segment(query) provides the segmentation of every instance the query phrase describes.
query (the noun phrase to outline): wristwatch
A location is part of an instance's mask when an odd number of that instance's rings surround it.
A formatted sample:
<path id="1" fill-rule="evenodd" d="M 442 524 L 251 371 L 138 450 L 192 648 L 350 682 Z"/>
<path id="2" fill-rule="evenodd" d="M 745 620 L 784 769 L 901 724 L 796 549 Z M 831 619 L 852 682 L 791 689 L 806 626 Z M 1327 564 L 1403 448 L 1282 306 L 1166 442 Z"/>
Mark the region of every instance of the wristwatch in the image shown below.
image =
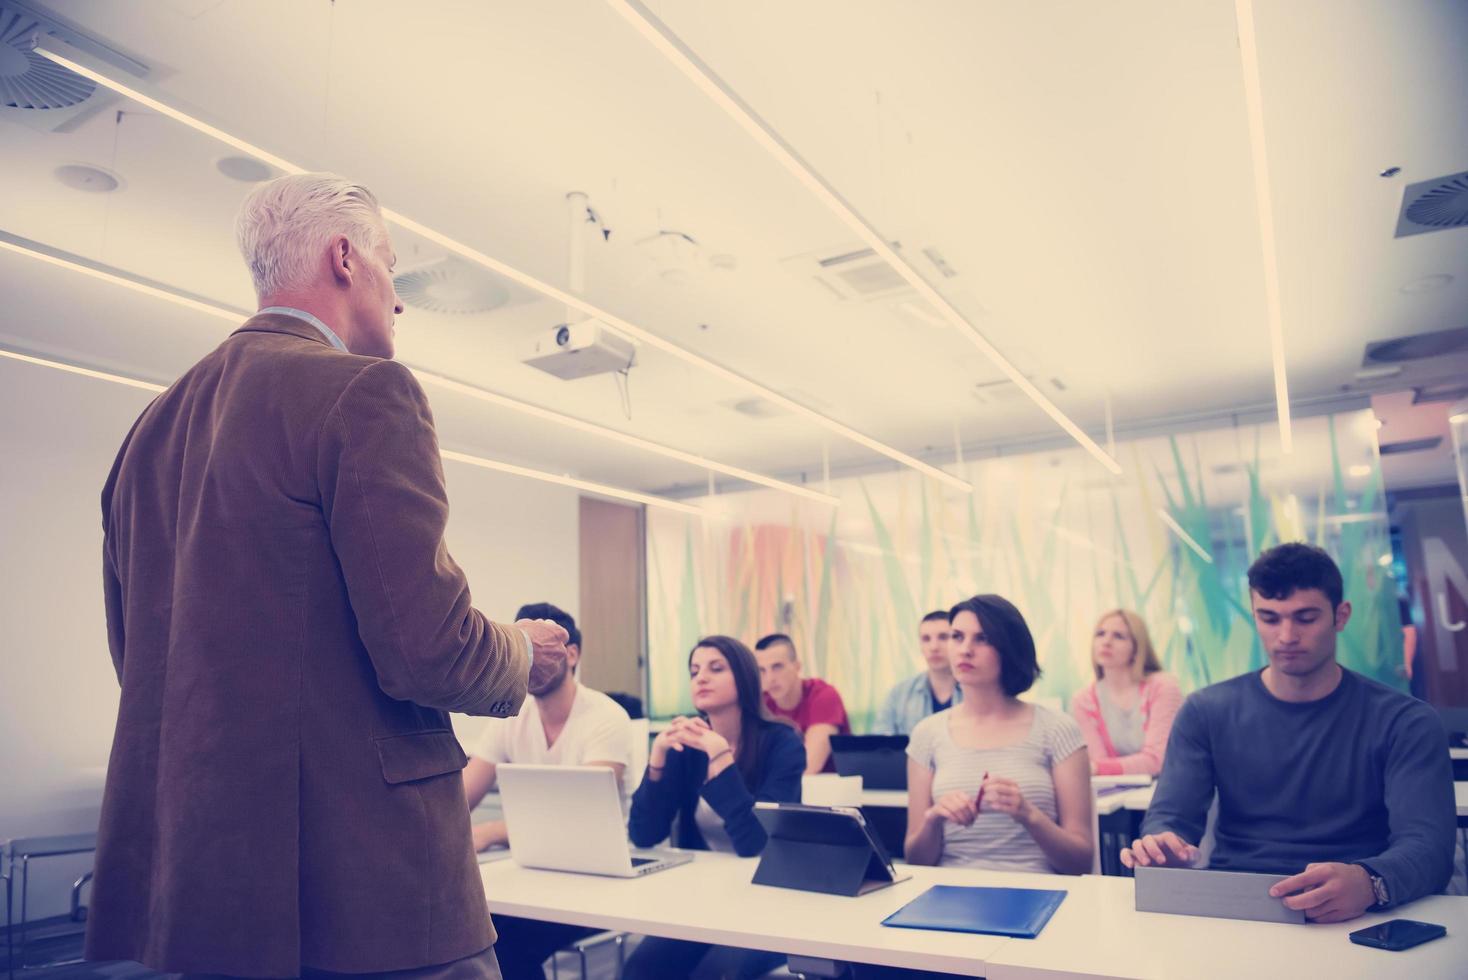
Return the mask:
<path id="1" fill-rule="evenodd" d="M 1375 899 L 1374 908 L 1386 908 L 1391 903 L 1388 889 L 1385 879 L 1373 871 L 1367 864 L 1359 864 L 1368 875 Z"/>

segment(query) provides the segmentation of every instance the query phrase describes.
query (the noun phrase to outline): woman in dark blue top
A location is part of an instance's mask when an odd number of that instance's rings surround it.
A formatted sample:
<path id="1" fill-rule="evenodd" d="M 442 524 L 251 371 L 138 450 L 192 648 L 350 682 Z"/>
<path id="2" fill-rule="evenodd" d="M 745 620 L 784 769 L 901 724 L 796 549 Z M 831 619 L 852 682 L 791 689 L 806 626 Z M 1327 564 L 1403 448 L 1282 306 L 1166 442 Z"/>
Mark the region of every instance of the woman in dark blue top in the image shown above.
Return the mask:
<path id="1" fill-rule="evenodd" d="M 748 857 L 761 853 L 768 837 L 753 813 L 756 800 L 799 802 L 806 750 L 796 729 L 764 715 L 757 662 L 746 645 L 728 636 L 711 636 L 700 640 L 689 656 L 689 672 L 696 718 L 676 717 L 652 744 L 647 772 L 632 800 L 628 826 L 631 840 L 638 847 L 651 847 L 667 838 L 677 822 L 674 843 L 681 848 L 725 851 Z M 645 938 L 625 966 L 625 978 L 687 976 L 702 963 L 702 972 L 724 977 L 755 978 L 783 963 L 783 955 L 654 937 Z"/>

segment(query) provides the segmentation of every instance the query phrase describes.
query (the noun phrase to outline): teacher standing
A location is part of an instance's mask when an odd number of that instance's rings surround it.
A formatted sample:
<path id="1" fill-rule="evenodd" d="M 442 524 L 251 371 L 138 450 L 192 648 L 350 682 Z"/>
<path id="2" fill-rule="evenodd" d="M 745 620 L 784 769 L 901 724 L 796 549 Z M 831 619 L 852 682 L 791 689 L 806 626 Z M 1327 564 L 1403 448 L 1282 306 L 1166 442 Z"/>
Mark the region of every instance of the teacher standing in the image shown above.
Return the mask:
<path id="1" fill-rule="evenodd" d="M 410 370 L 393 361 L 393 318 L 403 311 L 392 282 L 393 250 L 376 198 L 366 188 L 327 173 L 281 177 L 255 190 L 243 205 L 236 228 L 261 309 L 150 404 L 126 437 L 103 491 L 104 580 L 109 646 L 122 691 L 102 810 L 86 953 L 89 959 L 132 959 L 164 972 L 287 978 L 319 972 L 461 978 L 498 977 L 489 915 L 472 848 L 460 772 L 466 761 L 446 714 L 515 715 L 536 676 L 557 674 L 565 657 L 565 630 L 541 620 L 498 626 L 472 607 L 468 581 L 445 547 L 446 492 L 432 415 Z"/>

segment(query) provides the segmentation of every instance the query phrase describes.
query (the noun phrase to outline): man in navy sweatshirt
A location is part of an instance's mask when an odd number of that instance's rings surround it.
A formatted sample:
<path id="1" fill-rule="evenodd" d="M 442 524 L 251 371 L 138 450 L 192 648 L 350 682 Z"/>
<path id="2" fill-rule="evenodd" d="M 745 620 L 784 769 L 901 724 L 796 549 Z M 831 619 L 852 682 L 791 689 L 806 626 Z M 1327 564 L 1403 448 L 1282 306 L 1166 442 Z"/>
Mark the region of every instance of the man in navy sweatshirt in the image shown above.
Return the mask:
<path id="1" fill-rule="evenodd" d="M 1310 545 L 1290 542 L 1265 551 L 1248 570 L 1253 614 L 1270 666 L 1194 692 L 1176 716 L 1156 791 L 1143 824 L 1143 836 L 1120 854 L 1126 866 L 1193 866 L 1215 791 L 1219 801 L 1211 869 L 1292 875 L 1269 891 L 1316 922 L 1339 922 L 1440 891 L 1451 876 L 1455 845 L 1455 802 L 1446 732 L 1430 706 L 1343 668 L 1336 661 L 1336 639 L 1351 617 L 1339 569 L 1327 553 Z"/>

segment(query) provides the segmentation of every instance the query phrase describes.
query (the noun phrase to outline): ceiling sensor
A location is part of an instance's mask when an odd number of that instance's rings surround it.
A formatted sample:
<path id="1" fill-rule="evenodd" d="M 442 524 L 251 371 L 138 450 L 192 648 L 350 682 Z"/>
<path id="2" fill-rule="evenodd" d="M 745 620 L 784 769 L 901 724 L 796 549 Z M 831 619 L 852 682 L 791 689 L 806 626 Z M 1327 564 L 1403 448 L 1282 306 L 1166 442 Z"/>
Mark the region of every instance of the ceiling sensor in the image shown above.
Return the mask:
<path id="1" fill-rule="evenodd" d="M 68 188 L 89 193 L 108 193 L 119 189 L 122 185 L 121 178 L 110 172 L 94 166 L 82 164 L 68 164 L 55 168 L 54 175 L 59 182 Z"/>
<path id="2" fill-rule="evenodd" d="M 1447 330 L 1423 333 L 1367 344 L 1363 359 L 1363 367 L 1370 367 L 1384 363 L 1393 363 L 1445 356 L 1468 352 L 1468 327 L 1460 327 Z"/>
<path id="3" fill-rule="evenodd" d="M 238 182 L 257 183 L 271 179 L 276 172 L 266 164 L 252 157 L 238 155 L 223 157 L 216 161 L 216 169 L 223 175 Z"/>

